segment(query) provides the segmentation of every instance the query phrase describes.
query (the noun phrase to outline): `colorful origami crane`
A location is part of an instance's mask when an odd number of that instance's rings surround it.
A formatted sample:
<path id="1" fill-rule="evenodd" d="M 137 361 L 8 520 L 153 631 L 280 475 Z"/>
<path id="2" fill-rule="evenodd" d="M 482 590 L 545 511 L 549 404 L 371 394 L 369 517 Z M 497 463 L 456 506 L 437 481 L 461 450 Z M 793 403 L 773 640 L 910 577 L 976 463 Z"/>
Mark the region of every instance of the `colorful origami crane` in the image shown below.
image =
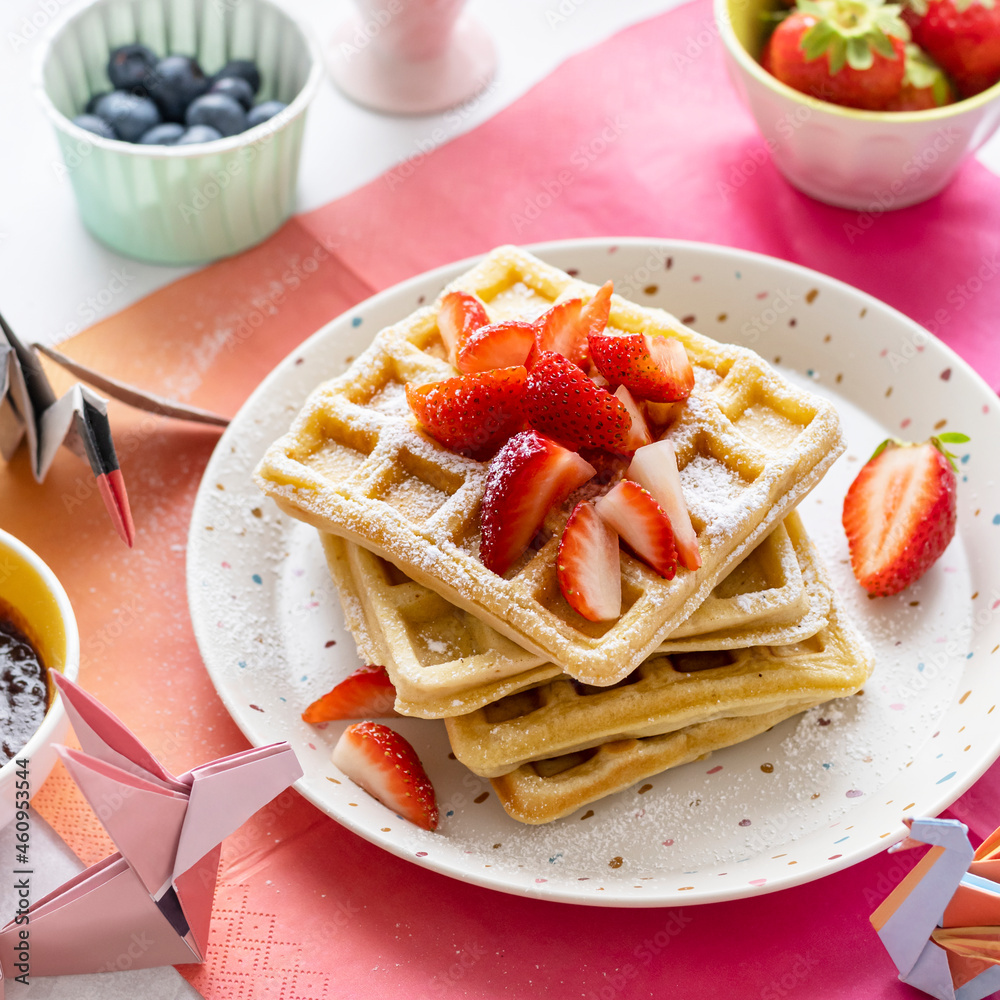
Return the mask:
<path id="1" fill-rule="evenodd" d="M 147 393 L 104 376 L 75 362 L 56 351 L 37 345 L 26 346 L 20 342 L 4 319 L 0 315 L 0 456 L 9 461 L 23 440 L 27 440 L 32 472 L 37 483 L 43 481 L 59 448 L 63 445 L 89 462 L 95 476 L 99 491 L 118 534 L 131 548 L 135 532 L 127 495 L 109 425 L 106 400 L 79 382 L 61 397 L 57 398 L 36 353 L 43 353 L 77 376 L 127 404 L 158 414 L 222 426 L 228 424 L 226 418 Z"/>
<path id="2" fill-rule="evenodd" d="M 908 821 L 910 836 L 889 850 L 896 851 L 924 844 L 933 846 L 869 918 L 899 971 L 899 979 L 941 1000 L 980 1000 L 1000 989 L 1000 829 L 992 833 L 975 852 L 969 842 L 967 826 L 955 820 L 921 819 Z"/>
<path id="3" fill-rule="evenodd" d="M 77 685 L 53 673 L 83 751 L 61 748 L 62 760 L 119 849 L 43 897 L 0 929 L 0 971 L 7 979 L 110 971 L 127 966 L 132 969 L 204 961 L 222 840 L 303 774 L 292 748 L 285 742 L 248 750 L 197 767 L 177 777 L 169 774 L 123 723 Z"/>

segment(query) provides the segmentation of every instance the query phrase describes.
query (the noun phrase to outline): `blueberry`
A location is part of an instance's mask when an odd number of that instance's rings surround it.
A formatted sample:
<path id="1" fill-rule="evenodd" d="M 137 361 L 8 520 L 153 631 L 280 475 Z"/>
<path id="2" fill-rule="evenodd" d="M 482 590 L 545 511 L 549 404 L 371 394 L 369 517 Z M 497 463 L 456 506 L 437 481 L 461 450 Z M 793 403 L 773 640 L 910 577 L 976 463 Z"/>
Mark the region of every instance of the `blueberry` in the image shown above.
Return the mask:
<path id="1" fill-rule="evenodd" d="M 231 97 L 221 94 L 207 94 L 196 99 L 189 105 L 184 119 L 188 126 L 207 125 L 218 130 L 223 136 L 230 136 L 244 131 L 247 126 L 247 115 L 241 105 Z"/>
<path id="2" fill-rule="evenodd" d="M 215 73 L 213 79 L 218 80 L 235 77 L 245 80 L 250 86 L 254 95 L 259 91 L 261 82 L 260 73 L 254 61 L 238 59 L 229 61 L 222 69 Z"/>
<path id="3" fill-rule="evenodd" d="M 247 116 L 247 127 L 250 128 L 260 124 L 276 115 L 288 106 L 282 102 L 273 100 L 263 102 L 257 105 L 250 110 Z"/>
<path id="4" fill-rule="evenodd" d="M 96 107 L 98 102 L 107 95 L 111 91 L 103 91 L 90 97 L 84 109 L 84 113 L 88 115 L 92 115 L 96 114 Z"/>
<path id="5" fill-rule="evenodd" d="M 157 125 L 147 131 L 140 137 L 139 143 L 149 145 L 175 145 L 185 132 L 184 126 L 175 122 L 166 122 Z"/>
<path id="6" fill-rule="evenodd" d="M 120 138 L 126 141 L 135 142 L 147 131 L 160 122 L 160 115 L 155 104 L 149 98 L 137 96 L 121 91 L 115 91 L 104 96 L 95 107 L 96 114 L 110 124 Z"/>
<path id="7" fill-rule="evenodd" d="M 146 80 L 152 72 L 157 60 L 156 55 L 146 46 L 139 44 L 130 44 L 119 47 L 112 51 L 107 68 L 108 76 L 114 88 L 134 93 L 140 96 L 146 96 Z"/>
<path id="8" fill-rule="evenodd" d="M 111 125 L 103 119 L 93 114 L 81 114 L 72 119 L 75 125 L 103 138 L 113 139 L 117 138 L 114 130 Z"/>
<path id="9" fill-rule="evenodd" d="M 191 57 L 180 55 L 168 55 L 158 61 L 152 74 L 149 89 L 150 95 L 157 104 L 165 120 L 183 123 L 186 110 L 189 104 L 208 90 L 210 82 L 195 59 Z"/>
<path id="10" fill-rule="evenodd" d="M 187 128 L 183 134 L 174 144 L 178 146 L 208 142 L 218 139 L 223 138 L 222 134 L 217 129 L 207 125 L 198 124 Z"/>
<path id="11" fill-rule="evenodd" d="M 224 77 L 218 79 L 210 86 L 209 93 L 223 94 L 236 100 L 247 111 L 252 107 L 254 99 L 254 94 L 249 82 L 239 77 Z"/>

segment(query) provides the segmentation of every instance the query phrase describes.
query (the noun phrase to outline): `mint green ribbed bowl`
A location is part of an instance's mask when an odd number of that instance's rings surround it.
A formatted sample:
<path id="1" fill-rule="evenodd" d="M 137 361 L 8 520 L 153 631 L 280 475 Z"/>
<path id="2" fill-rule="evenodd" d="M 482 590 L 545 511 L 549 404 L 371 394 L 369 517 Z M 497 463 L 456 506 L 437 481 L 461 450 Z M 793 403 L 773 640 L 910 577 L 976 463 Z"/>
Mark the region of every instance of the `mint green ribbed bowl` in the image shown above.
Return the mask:
<path id="1" fill-rule="evenodd" d="M 177 265 L 203 263 L 248 249 L 275 231 L 294 212 L 298 167 L 306 112 L 323 76 L 318 44 L 290 16 L 268 0 L 96 0 L 73 13 L 50 37 L 37 65 L 35 89 L 56 129 L 66 172 L 70 177 L 84 224 L 95 237 L 119 253 L 153 263 Z M 81 112 L 92 94 L 112 89 L 106 71 L 109 54 L 118 45 L 140 41 L 158 54 L 195 55 L 208 75 L 232 59 L 255 59 L 263 79 L 257 101 L 277 99 L 289 106 L 277 116 L 241 134 L 200 145 L 156 147 L 104 139 L 75 126 L 70 119 Z"/>

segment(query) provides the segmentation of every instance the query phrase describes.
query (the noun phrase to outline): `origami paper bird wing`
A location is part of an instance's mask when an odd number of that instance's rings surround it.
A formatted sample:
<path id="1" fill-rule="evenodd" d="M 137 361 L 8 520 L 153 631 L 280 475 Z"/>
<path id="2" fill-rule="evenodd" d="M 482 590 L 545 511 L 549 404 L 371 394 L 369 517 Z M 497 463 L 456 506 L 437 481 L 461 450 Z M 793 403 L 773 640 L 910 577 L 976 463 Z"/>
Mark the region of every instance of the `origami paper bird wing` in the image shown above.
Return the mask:
<path id="1" fill-rule="evenodd" d="M 188 807 L 188 795 L 167 789 L 162 783 L 144 779 L 81 752 L 61 747 L 63 763 L 104 825 L 119 851 L 133 869 L 151 897 L 158 898 L 171 884 L 178 844 Z"/>
<path id="2" fill-rule="evenodd" d="M 118 718 L 91 695 L 58 672 L 54 672 L 51 677 L 62 696 L 75 733 L 85 753 L 143 778 L 154 778 L 175 791 L 187 793 L 190 783 L 179 780 L 168 772 L 150 752 Z"/>
<path id="3" fill-rule="evenodd" d="M 299 778 L 303 773 L 294 752 L 286 742 L 248 750 L 189 771 L 192 778 L 189 806 L 177 852 L 175 878 L 199 861 L 208 851 L 232 833 L 256 812 Z"/>

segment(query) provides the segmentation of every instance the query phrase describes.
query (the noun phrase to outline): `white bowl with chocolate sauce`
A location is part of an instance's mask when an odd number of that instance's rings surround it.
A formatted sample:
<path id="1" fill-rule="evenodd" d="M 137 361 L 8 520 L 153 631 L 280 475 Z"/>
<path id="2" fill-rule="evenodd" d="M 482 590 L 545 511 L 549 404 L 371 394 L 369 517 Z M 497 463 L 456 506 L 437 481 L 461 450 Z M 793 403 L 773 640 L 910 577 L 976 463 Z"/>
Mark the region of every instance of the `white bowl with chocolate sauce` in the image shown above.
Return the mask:
<path id="1" fill-rule="evenodd" d="M 75 680 L 78 672 L 80 646 L 76 618 L 64 589 L 50 568 L 24 543 L 0 529 L 0 766 L 0 828 L 11 822 L 43 784 L 58 757 L 55 745 L 67 734 L 69 721 L 50 675 L 56 670 Z"/>

